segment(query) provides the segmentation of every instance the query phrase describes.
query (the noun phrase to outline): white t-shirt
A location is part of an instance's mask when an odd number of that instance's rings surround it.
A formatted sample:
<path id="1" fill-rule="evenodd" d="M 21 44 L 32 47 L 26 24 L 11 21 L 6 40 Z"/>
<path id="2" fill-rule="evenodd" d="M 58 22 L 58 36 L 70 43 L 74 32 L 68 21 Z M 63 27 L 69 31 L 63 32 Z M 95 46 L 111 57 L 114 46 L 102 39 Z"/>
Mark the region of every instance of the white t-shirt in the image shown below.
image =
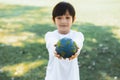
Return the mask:
<path id="1" fill-rule="evenodd" d="M 48 49 L 49 55 L 49 60 L 46 72 L 46 75 L 45 80 L 80 80 L 79 75 L 80 77 L 79 72 L 78 62 L 77 58 L 73 59 L 74 60 L 64 59 L 59 59 L 54 55 L 55 47 L 54 45 L 56 44 L 58 40 L 64 37 L 70 38 L 75 41 L 77 45 L 80 49 L 77 54 L 79 54 L 81 49 L 82 49 L 84 38 L 83 34 L 81 32 L 77 32 L 72 30 L 71 29 L 69 33 L 64 35 L 65 34 L 61 34 L 57 31 L 59 30 L 56 30 L 52 32 L 48 32 L 45 34 L 46 48 Z"/>

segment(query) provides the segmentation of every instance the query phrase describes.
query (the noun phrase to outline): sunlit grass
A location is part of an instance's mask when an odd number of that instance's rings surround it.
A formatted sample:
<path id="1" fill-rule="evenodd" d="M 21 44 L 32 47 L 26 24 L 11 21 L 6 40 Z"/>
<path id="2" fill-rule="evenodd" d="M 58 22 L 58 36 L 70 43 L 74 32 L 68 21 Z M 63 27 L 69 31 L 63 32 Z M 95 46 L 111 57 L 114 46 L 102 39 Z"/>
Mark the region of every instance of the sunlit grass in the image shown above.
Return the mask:
<path id="1" fill-rule="evenodd" d="M 76 9 L 76 13 L 77 15 L 76 19 L 78 20 L 76 20 L 78 23 L 83 22 L 83 23 L 87 22 L 92 23 L 98 25 L 113 25 L 120 26 L 120 14 L 119 16 L 120 10 L 119 11 L 120 6 L 120 2 L 117 0 L 116 1 L 110 0 L 83 0 L 76 2 L 76 5 L 75 2 L 73 3 Z"/>
<path id="2" fill-rule="evenodd" d="M 29 33 L 26 32 L 21 34 L 21 35 L 4 35 L 4 37 L 1 37 L 1 39 L 0 39 L 0 43 L 6 44 L 6 45 L 11 45 L 11 46 L 21 46 L 22 47 L 24 46 L 24 43 L 22 42 L 26 41 L 30 43 L 39 43 L 42 44 L 45 43 L 45 40 L 43 38 L 35 38 L 33 35 L 32 36 L 30 35 L 31 33 L 28 32 Z M 27 33 L 27 34 L 26 33 Z M 27 35 L 28 34 L 28 35 Z M 3 35 L 2 36 L 3 36 Z"/>
<path id="3" fill-rule="evenodd" d="M 15 64 L 16 65 L 4 66 L 5 67 L 1 68 L 2 72 L 7 72 L 8 75 L 14 77 L 18 76 L 19 77 L 24 75 L 29 71 L 33 69 L 46 63 L 46 60 L 37 60 L 39 61 L 30 62 L 26 62 Z"/>
<path id="4" fill-rule="evenodd" d="M 28 40 L 30 42 L 35 42 L 35 38 L 34 40 L 35 36 L 35 34 L 33 33 L 27 32 L 23 32 L 15 34 L 13 33 L 14 34 L 4 33 L 4 29 L 2 34 L 2 30 L 0 36 L 1 37 L 0 42 L 1 43 L 8 44 L 6 45 L 19 46 L 24 46 L 23 41 L 27 41 Z M 38 42 L 44 43 L 44 40 L 40 39 L 39 38 Z"/>
<path id="5" fill-rule="evenodd" d="M 112 77 L 108 75 L 108 74 L 103 71 L 104 72 L 101 71 L 99 72 L 102 77 L 101 76 L 101 80 L 118 80 L 118 77 L 116 76 Z"/>
<path id="6" fill-rule="evenodd" d="M 1 19 L 0 20 L 2 23 L 8 23 L 6 24 L 11 23 L 29 23 L 29 25 L 32 25 L 38 23 L 42 23 L 40 24 L 44 23 L 42 24 L 46 23 L 50 23 L 51 21 L 51 15 L 50 17 L 51 13 L 51 6 L 50 8 L 46 7 L 35 7 L 27 6 L 29 7 L 25 6 L 21 6 L 21 7 L 17 5 L 18 6 L 11 6 L 8 10 L 7 7 L 9 7 L 2 4 L 3 6 L 0 10 L 1 13 L 0 14 Z"/>
<path id="7" fill-rule="evenodd" d="M 113 29 L 112 31 L 115 35 L 116 38 L 120 40 L 120 28 L 116 29 Z"/>

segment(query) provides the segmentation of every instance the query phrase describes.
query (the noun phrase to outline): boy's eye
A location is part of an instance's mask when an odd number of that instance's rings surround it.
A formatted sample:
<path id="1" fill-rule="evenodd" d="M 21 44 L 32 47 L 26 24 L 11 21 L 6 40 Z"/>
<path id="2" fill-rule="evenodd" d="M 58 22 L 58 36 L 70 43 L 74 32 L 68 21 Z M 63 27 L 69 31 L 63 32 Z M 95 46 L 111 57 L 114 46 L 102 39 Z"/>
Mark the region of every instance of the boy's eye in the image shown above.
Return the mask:
<path id="1" fill-rule="evenodd" d="M 61 19 L 61 17 L 57 17 L 57 19 Z"/>
<path id="2" fill-rule="evenodd" d="M 66 19 L 70 19 L 70 17 L 66 17 Z"/>

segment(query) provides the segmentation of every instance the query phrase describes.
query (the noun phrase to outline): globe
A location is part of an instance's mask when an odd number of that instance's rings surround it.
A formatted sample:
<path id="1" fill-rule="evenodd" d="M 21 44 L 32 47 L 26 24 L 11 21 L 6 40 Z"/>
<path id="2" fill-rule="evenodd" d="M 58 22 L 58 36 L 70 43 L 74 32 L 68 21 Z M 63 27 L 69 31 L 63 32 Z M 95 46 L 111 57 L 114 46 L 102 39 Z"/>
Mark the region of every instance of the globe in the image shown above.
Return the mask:
<path id="1" fill-rule="evenodd" d="M 75 41 L 74 42 L 71 38 L 67 38 L 65 37 L 61 39 L 57 42 L 55 50 L 56 50 L 57 54 L 58 54 L 64 58 L 69 58 L 77 52 L 77 48 L 78 49 L 76 44 Z"/>

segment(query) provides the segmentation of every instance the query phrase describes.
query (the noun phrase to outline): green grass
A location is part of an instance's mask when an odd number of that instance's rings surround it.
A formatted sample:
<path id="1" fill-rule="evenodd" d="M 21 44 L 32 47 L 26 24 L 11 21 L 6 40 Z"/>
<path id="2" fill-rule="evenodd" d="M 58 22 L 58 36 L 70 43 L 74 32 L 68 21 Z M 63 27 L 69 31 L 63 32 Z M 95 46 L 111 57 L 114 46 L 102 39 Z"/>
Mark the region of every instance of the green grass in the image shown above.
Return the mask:
<path id="1" fill-rule="evenodd" d="M 120 56 L 119 52 L 120 48 L 119 43 L 120 43 L 120 39 L 117 39 L 114 34 L 113 35 L 112 29 L 116 29 L 114 27 L 116 26 L 108 26 L 110 27 L 104 26 L 98 26 L 93 24 L 87 23 L 85 24 L 83 24 L 79 26 L 80 25 L 74 25 L 76 26 L 75 29 L 76 30 L 83 32 L 85 36 L 85 40 L 83 50 L 82 48 L 81 55 L 79 57 L 80 64 L 81 80 L 114 80 L 114 79 L 117 75 L 118 80 L 120 79 L 119 72 L 120 71 L 119 68 L 120 67 L 119 62 L 120 58 L 118 57 Z"/>
<path id="2" fill-rule="evenodd" d="M 0 57 L 0 80 L 44 80 L 48 58 L 48 54 L 47 50 L 45 46 L 44 36 L 47 31 L 51 31 L 55 29 L 53 22 L 51 20 L 51 13 L 52 7 L 40 7 L 26 6 L 12 5 L 8 5 L 0 4 Z M 84 36 L 85 36 L 85 40 L 83 48 L 79 57 L 79 61 L 80 73 L 81 80 L 120 80 L 120 73 L 119 75 L 120 69 L 120 63 L 119 65 L 120 57 L 120 53 L 119 55 L 120 48 L 119 43 L 120 45 L 120 32 L 119 34 L 120 29 L 119 22 L 118 24 L 116 23 L 111 25 L 111 22 L 105 22 L 101 20 L 103 19 L 108 20 L 109 18 L 105 16 L 109 13 L 111 14 L 110 15 L 114 17 L 113 21 L 116 20 L 120 21 L 118 20 L 120 19 L 116 19 L 120 17 L 118 14 L 117 8 L 111 9 L 108 7 L 113 7 L 113 5 L 117 4 L 112 2 L 113 3 L 106 4 L 108 3 L 102 4 L 102 2 L 99 4 L 101 4 L 105 7 L 103 10 L 99 7 L 103 13 L 100 15 L 104 17 L 100 18 L 99 18 L 101 21 L 98 25 L 98 15 L 94 13 L 98 10 L 95 7 L 91 13 L 90 9 L 86 12 L 86 7 L 82 8 L 84 5 L 80 7 L 81 11 L 78 10 L 77 12 L 80 12 L 76 21 L 73 25 L 72 29 L 75 30 L 83 32 Z M 87 4 L 90 3 L 89 0 L 88 0 Z M 93 3 L 91 1 L 91 4 L 95 4 Z M 84 1 L 81 3 L 84 3 L 85 5 Z M 108 8 L 108 12 L 106 11 Z M 90 13 L 89 15 L 87 14 Z M 101 24 L 104 23 L 106 24 Z"/>

